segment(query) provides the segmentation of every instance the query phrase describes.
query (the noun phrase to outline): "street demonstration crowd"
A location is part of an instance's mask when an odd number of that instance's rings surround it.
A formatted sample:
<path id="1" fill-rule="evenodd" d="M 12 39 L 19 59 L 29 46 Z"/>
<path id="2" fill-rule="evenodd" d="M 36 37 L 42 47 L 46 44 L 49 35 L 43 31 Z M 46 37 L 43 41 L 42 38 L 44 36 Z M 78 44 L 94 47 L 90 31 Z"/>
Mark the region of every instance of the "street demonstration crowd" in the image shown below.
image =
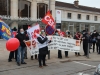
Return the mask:
<path id="1" fill-rule="evenodd" d="M 89 50 L 93 49 L 93 52 L 95 52 L 95 48 L 97 50 L 96 51 L 99 55 L 100 53 L 100 33 L 99 33 L 95 30 L 92 32 L 91 33 L 85 30 L 81 31 L 83 32 L 76 32 L 76 34 L 72 37 L 70 31 L 66 31 L 64 37 L 68 38 L 72 38 L 77 40 L 80 40 L 80 43 L 83 43 L 83 47 L 84 55 L 82 56 L 87 56 L 89 51 L 90 54 L 92 52 Z M 11 60 L 15 58 L 16 61 L 18 66 L 20 66 L 22 64 L 28 64 L 23 60 L 26 59 L 27 59 L 27 48 L 25 44 L 25 41 L 29 40 L 29 38 L 27 32 L 23 30 L 25 29 L 22 28 L 21 27 L 15 37 L 16 38 L 20 41 L 20 45 L 18 49 L 14 51 L 10 52 L 8 60 L 8 62 L 9 62 L 13 61 Z M 37 55 L 35 55 L 35 59 L 38 59 L 40 69 L 41 68 L 44 66 L 47 66 L 46 61 L 45 63 L 46 59 L 46 56 L 47 54 L 50 55 L 50 50 L 49 52 L 47 43 L 50 43 L 52 40 L 53 39 L 49 40 L 48 39 L 44 30 L 43 29 L 39 35 L 38 34 L 37 41 L 40 43 L 38 44 L 39 50 L 39 54 Z M 58 50 L 58 58 L 61 59 L 62 59 L 62 54 L 61 50 Z M 81 56 L 80 52 L 75 52 L 75 56 Z M 65 51 L 65 57 L 68 58 L 68 51 Z M 59 36 L 60 36 L 57 30 L 54 35 Z M 15 29 L 14 27 L 13 31 L 17 31 L 16 27 Z M 33 60 L 33 56 L 31 56 L 31 60 Z M 96 48 L 94 47 L 96 46 Z"/>

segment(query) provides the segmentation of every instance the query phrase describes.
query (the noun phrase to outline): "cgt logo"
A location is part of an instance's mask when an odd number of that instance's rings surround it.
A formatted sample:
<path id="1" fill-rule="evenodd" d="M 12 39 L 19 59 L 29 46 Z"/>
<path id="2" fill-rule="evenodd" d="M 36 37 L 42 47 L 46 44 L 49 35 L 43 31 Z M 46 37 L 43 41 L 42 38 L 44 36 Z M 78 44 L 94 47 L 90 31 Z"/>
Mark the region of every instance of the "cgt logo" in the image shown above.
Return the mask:
<path id="1" fill-rule="evenodd" d="M 33 39 L 36 39 L 37 37 L 37 35 L 35 35 L 40 33 L 40 31 L 41 30 L 38 29 L 34 30 L 31 34 Z"/>
<path id="2" fill-rule="evenodd" d="M 4 32 L 6 32 L 8 36 L 11 36 L 11 34 L 10 30 L 3 25 L 2 26 L 1 31 Z"/>
<path id="3" fill-rule="evenodd" d="M 49 24 L 52 28 L 55 24 L 55 23 L 52 18 L 48 15 L 47 16 L 46 15 L 44 19 L 46 19 L 44 20 L 48 22 L 48 26 Z"/>

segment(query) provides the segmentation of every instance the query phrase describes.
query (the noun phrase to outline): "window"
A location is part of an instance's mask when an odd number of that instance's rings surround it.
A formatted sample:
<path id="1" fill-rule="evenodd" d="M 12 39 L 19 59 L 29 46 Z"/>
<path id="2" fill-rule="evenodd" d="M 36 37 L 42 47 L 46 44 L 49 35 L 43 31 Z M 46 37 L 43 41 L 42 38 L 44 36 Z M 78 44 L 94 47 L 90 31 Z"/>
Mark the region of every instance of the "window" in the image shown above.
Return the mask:
<path id="1" fill-rule="evenodd" d="M 30 12 L 31 4 L 29 1 L 19 0 L 18 3 L 19 4 L 18 7 L 18 16 L 21 17 L 28 17 L 29 19 L 30 15 L 31 11 Z"/>
<path id="2" fill-rule="evenodd" d="M 43 18 L 47 12 L 48 9 L 48 5 L 44 3 L 37 3 L 37 18 Z M 52 15 L 52 11 L 50 11 L 51 13 Z"/>
<path id="3" fill-rule="evenodd" d="M 5 15 L 9 16 L 10 14 L 10 0 L 0 0 L 0 15 Z"/>
<path id="4" fill-rule="evenodd" d="M 71 13 L 68 13 L 67 17 L 68 17 L 70 20 L 72 16 Z"/>
<path id="5" fill-rule="evenodd" d="M 97 16 L 94 16 L 94 21 L 97 21 Z"/>
<path id="6" fill-rule="evenodd" d="M 81 19 L 81 14 L 78 14 L 77 17 L 79 19 Z"/>
<path id="7" fill-rule="evenodd" d="M 86 20 L 89 20 L 90 18 L 90 16 L 88 15 L 86 15 Z"/>

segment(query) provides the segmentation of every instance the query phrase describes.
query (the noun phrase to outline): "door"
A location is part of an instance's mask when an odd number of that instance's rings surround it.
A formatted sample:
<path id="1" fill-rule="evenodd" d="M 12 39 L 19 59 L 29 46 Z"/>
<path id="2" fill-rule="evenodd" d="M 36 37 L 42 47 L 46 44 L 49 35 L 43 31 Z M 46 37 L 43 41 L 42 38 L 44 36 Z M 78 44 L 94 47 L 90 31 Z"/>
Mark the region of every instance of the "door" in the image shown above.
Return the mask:
<path id="1" fill-rule="evenodd" d="M 69 24 L 68 26 L 68 30 L 69 30 L 72 36 L 74 36 L 74 24 Z"/>
<path id="2" fill-rule="evenodd" d="M 81 33 L 84 29 L 85 31 L 85 24 L 80 24 L 80 31 Z"/>
<path id="3" fill-rule="evenodd" d="M 93 32 L 95 30 L 95 26 L 90 26 L 90 32 Z"/>

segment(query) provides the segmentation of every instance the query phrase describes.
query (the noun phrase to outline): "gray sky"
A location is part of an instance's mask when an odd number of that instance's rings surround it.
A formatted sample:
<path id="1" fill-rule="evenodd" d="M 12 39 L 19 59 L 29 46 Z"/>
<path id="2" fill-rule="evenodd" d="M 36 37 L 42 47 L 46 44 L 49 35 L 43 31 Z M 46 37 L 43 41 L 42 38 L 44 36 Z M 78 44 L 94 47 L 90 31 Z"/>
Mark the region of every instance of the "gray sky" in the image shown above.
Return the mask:
<path id="1" fill-rule="evenodd" d="M 82 5 L 92 7 L 100 8 L 100 0 L 79 0 L 79 5 Z M 76 0 L 57 0 L 55 1 L 60 1 L 70 3 L 74 4 L 72 3 Z"/>

